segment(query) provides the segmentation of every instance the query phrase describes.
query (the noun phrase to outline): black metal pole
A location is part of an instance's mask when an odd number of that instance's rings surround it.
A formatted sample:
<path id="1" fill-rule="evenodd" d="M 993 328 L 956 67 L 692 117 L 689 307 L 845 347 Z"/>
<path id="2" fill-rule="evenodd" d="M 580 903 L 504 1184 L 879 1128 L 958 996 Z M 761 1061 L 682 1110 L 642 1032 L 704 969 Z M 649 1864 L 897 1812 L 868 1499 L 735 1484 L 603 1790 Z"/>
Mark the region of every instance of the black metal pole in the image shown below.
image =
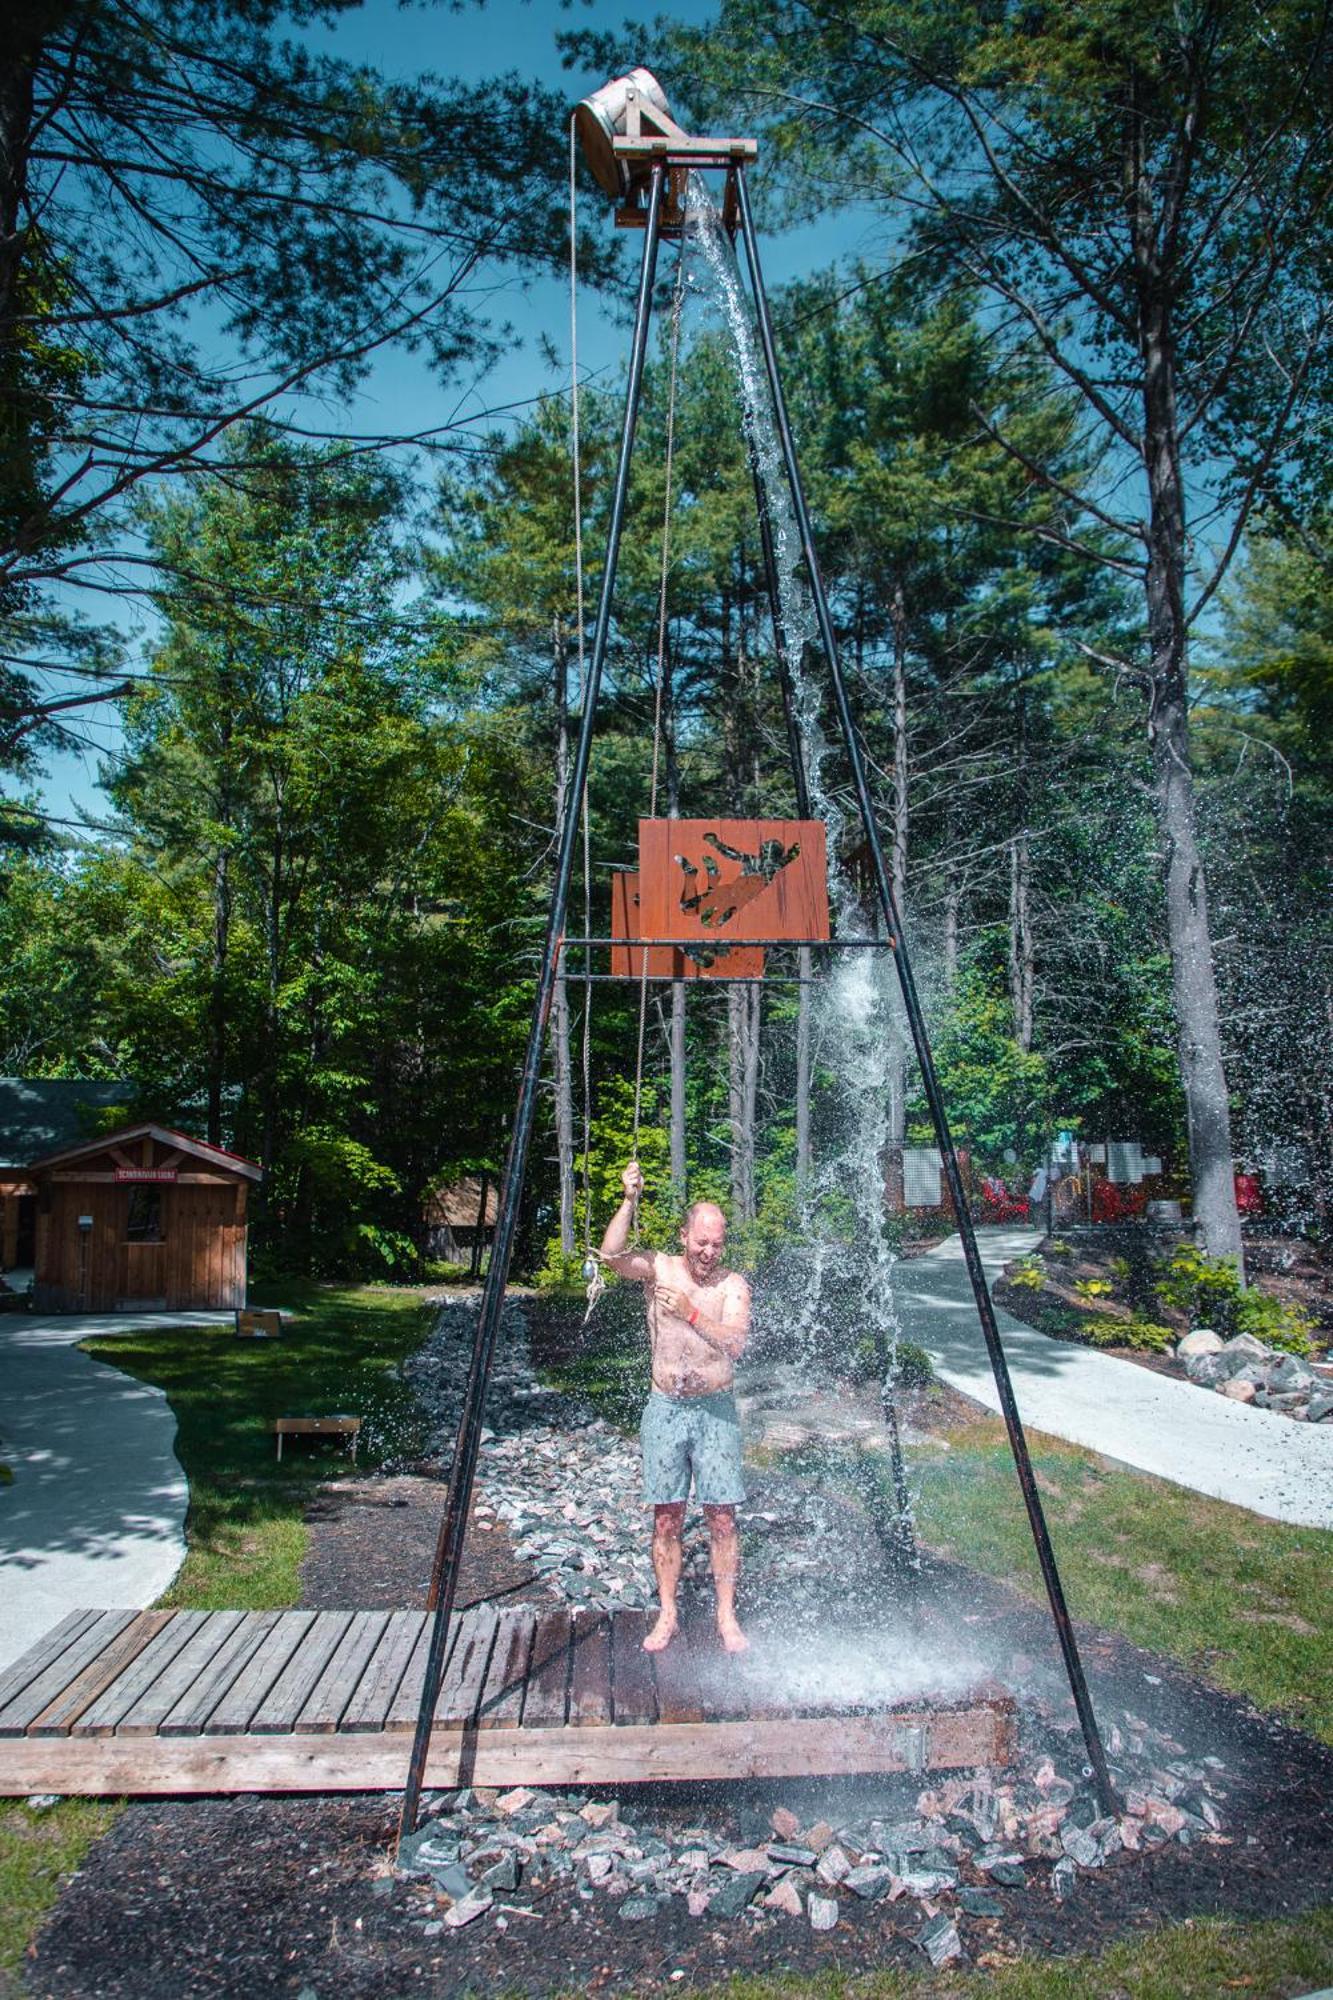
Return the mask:
<path id="1" fill-rule="evenodd" d="M 903 1000 L 958 1223 L 960 1237 L 1035 1546 L 1099 1798 L 1107 1812 L 1119 1809 L 1049 1534 L 982 1264 L 927 1032 L 886 865 L 860 747 L 843 677 L 782 389 L 774 337 L 743 166 L 738 164 L 735 175 L 741 223 L 761 345 L 786 472 L 838 715 L 881 904 L 895 955 Z"/>
<path id="2" fill-rule="evenodd" d="M 495 1236 L 485 1283 L 432 1578 L 430 1601 L 434 1619 L 399 1828 L 399 1842 L 414 1829 L 424 1778 L 480 1442 L 481 1420 L 511 1259 L 530 1137 L 538 1098 L 544 1041 L 568 899 L 579 815 L 571 810 L 564 817 L 546 934 L 511 1139 L 500 1194 Z M 605 655 L 643 377 L 659 239 L 664 167 L 656 163 L 652 169 L 641 272 L 617 476 L 612 499 L 606 556 L 591 654 L 585 683 L 583 712 L 568 796 L 578 801 L 586 782 L 597 701 Z"/>

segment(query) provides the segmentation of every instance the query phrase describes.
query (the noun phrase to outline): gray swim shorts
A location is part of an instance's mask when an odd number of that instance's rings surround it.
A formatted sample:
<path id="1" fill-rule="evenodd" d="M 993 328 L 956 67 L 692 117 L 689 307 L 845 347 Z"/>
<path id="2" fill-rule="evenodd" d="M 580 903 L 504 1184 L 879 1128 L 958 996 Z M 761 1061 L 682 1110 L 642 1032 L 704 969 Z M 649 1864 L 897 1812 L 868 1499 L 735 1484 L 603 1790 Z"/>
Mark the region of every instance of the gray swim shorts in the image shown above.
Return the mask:
<path id="1" fill-rule="evenodd" d="M 734 1396 L 728 1391 L 679 1399 L 653 1388 L 641 1419 L 640 1433 L 643 1457 L 645 1504 L 662 1505 L 689 1500 L 692 1474 L 696 1500 L 702 1506 L 736 1505 L 745 1499 L 741 1463 L 741 1434 Z"/>

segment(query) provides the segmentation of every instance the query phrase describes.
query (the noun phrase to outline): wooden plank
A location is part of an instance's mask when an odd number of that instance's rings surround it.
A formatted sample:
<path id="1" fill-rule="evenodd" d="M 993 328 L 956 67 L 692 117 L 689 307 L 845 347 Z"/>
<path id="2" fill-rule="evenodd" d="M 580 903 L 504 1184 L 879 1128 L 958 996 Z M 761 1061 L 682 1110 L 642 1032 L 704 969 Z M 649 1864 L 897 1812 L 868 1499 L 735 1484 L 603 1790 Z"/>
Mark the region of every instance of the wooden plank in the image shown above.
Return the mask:
<path id="1" fill-rule="evenodd" d="M 710 1721 L 746 1718 L 753 1713 L 741 1664 L 747 1655 L 727 1655 L 718 1636 L 714 1619 L 705 1613 L 683 1618 L 680 1630 L 669 1651 L 684 1646 L 704 1716 Z"/>
<path id="2" fill-rule="evenodd" d="M 232 1610 L 199 1614 L 203 1621 L 149 1688 L 139 1697 L 117 1725 L 117 1733 L 124 1735 L 153 1735 L 177 1703 L 191 1688 L 243 1620 L 244 1613 Z"/>
<path id="3" fill-rule="evenodd" d="M 571 1726 L 606 1726 L 612 1722 L 611 1682 L 611 1628 L 607 1616 L 583 1606 L 575 1609 L 572 1619 L 571 1670 L 568 1721 Z"/>
<path id="4" fill-rule="evenodd" d="M 0 1714 L 21 1696 L 34 1680 L 65 1653 L 74 1642 L 98 1618 L 105 1615 L 94 1609 L 79 1609 L 68 1614 L 0 1673 Z"/>
<path id="5" fill-rule="evenodd" d="M 9 1700 L 0 1715 L 0 1737 L 18 1735 L 132 1622 L 136 1614 L 131 1611 L 108 1611 L 93 1614 L 91 1620 L 64 1646 L 53 1640 L 47 1664 L 27 1680 L 20 1693 Z"/>
<path id="6" fill-rule="evenodd" d="M 549 1728 L 563 1726 L 566 1718 L 571 1620 L 568 1608 L 558 1607 L 542 1612 L 535 1632 L 523 1713 L 523 1727 Z"/>
<path id="7" fill-rule="evenodd" d="M 248 1725 L 251 1733 L 266 1734 L 283 1733 L 291 1729 L 351 1622 L 352 1613 L 324 1611 L 316 1614 L 312 1624 L 288 1662 L 267 1692 Z"/>
<path id="8" fill-rule="evenodd" d="M 501 1609 L 490 1665 L 477 1709 L 477 1727 L 481 1729 L 519 1725 L 526 1693 L 528 1667 L 538 1619 L 536 1610 L 529 1605 Z"/>
<path id="9" fill-rule="evenodd" d="M 398 1611 L 390 1614 L 380 1641 L 340 1722 L 340 1732 L 356 1732 L 384 1729 L 390 1709 L 427 1621 L 423 1613 L 415 1611 Z"/>
<path id="10" fill-rule="evenodd" d="M 206 1736 L 247 1730 L 266 1693 L 284 1670 L 314 1622 L 316 1613 L 308 1611 L 281 1612 L 238 1676 L 209 1715 L 204 1726 Z"/>
<path id="11" fill-rule="evenodd" d="M 691 1655 L 687 1639 L 679 1631 L 664 1651 L 648 1656 L 655 1675 L 660 1723 L 674 1725 L 703 1723 L 706 1712 L 696 1664 Z"/>
<path id="12" fill-rule="evenodd" d="M 639 1610 L 619 1609 L 612 1616 L 612 1662 L 613 1720 L 617 1726 L 651 1725 L 657 1721 L 656 1685 L 650 1658 L 642 1651 L 642 1641 L 648 1627 L 647 1615 Z"/>
<path id="13" fill-rule="evenodd" d="M 504 1786 L 521 1782 L 547 1786 L 748 1778 L 866 1774 L 922 1768 L 914 1751 L 924 1743 L 930 1769 L 997 1767 L 1012 1753 L 1012 1723 L 986 1705 L 970 1710 L 897 1712 L 887 1717 L 797 1718 L 760 1724 L 744 1721 L 698 1726 L 662 1725 L 541 1729 L 439 1730 L 433 1736 L 424 1781 L 428 1787 L 452 1787 L 466 1768 L 469 1782 Z M 353 1735 L 210 1738 L 15 1738 L 0 1743 L 0 1796 L 37 1791 L 97 1795 L 242 1792 L 394 1791 L 402 1787 L 405 1768 L 402 1740 L 379 1731 Z"/>
<path id="14" fill-rule="evenodd" d="M 150 1688 L 211 1615 L 198 1611 L 176 1611 L 140 1652 L 128 1668 L 80 1716 L 72 1732 L 78 1737 L 107 1735 L 115 1732 L 126 1715 Z"/>
<path id="15" fill-rule="evenodd" d="M 29 1725 L 29 1734 L 65 1735 L 77 1720 L 113 1683 L 173 1616 L 170 1611 L 142 1612 Z"/>
<path id="16" fill-rule="evenodd" d="M 479 1606 L 460 1614 L 458 1638 L 453 1646 L 443 1674 L 435 1710 L 435 1721 L 438 1725 L 468 1727 L 473 1723 L 483 1687 L 498 1626 L 498 1614 L 488 1606 Z"/>
<path id="17" fill-rule="evenodd" d="M 275 1611 L 245 1613 L 227 1640 L 163 1719 L 159 1733 L 170 1736 L 201 1734 L 210 1714 L 238 1679 L 282 1614 Z"/>
<path id="18" fill-rule="evenodd" d="M 421 1629 L 398 1689 L 390 1704 L 384 1725 L 386 1732 L 401 1733 L 415 1731 L 421 1705 L 426 1667 L 434 1620 L 433 1614 L 423 1614 Z M 442 1669 L 442 1684 L 459 1637 L 460 1620 L 456 1617 L 451 1620 L 445 1643 L 445 1654 Z"/>
<path id="19" fill-rule="evenodd" d="M 355 1614 L 336 1651 L 308 1697 L 295 1723 L 297 1732 L 328 1734 L 337 1728 L 341 1717 L 355 1693 L 363 1673 L 388 1623 L 388 1612 L 364 1611 Z"/>

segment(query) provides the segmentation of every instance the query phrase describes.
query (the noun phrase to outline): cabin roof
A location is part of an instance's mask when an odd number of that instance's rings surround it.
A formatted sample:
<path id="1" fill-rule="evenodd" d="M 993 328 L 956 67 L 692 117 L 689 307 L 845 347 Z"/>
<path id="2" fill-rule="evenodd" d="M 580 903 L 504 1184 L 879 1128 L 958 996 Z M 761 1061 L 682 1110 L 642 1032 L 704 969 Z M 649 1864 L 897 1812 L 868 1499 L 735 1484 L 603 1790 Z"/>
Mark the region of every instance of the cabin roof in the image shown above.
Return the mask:
<path id="1" fill-rule="evenodd" d="M 445 1225 L 451 1228 L 476 1228 L 481 1197 L 481 1176 L 475 1175 L 462 1177 L 447 1186 L 436 1189 L 426 1196 L 423 1212 L 426 1224 Z M 498 1192 L 494 1179 L 489 1179 L 486 1193 L 485 1227 L 494 1227 L 498 1215 Z"/>
<path id="2" fill-rule="evenodd" d="M 150 1137 L 164 1146 L 176 1149 L 217 1168 L 256 1181 L 262 1179 L 263 1170 L 258 1164 L 223 1148 L 151 1121 L 145 1121 L 111 1131 L 31 1161 L 30 1171 L 38 1173 L 102 1154 L 140 1138 Z"/>

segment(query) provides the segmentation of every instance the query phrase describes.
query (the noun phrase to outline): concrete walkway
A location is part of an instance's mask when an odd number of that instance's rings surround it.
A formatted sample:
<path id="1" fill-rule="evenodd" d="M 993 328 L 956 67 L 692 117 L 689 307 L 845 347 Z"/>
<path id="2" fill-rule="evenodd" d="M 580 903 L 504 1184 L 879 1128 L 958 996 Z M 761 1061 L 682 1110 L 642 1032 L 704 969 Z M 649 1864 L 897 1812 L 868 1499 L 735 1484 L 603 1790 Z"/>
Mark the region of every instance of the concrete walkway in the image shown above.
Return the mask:
<path id="1" fill-rule="evenodd" d="M 996 1309 L 1003 1343 L 1023 1424 L 1198 1492 L 1227 1501 L 1273 1519 L 1303 1526 L 1333 1528 L 1333 1424 L 1309 1425 L 1229 1400 L 1215 1393 L 1082 1346 L 1053 1340 Z M 905 1336 L 926 1348 L 942 1380 L 997 1413 L 999 1402 L 959 1241 L 956 1235 L 923 1257 L 901 1263 L 895 1272 L 895 1291 Z M 1036 1248 L 1040 1235 L 1027 1229 L 991 1228 L 977 1232 L 988 1279 L 1008 1260 Z"/>
<path id="2" fill-rule="evenodd" d="M 187 1482 L 173 1451 L 176 1422 L 164 1393 L 78 1351 L 75 1343 L 93 1336 L 153 1325 L 218 1325 L 219 1313 L 33 1317 L 0 1314 L 0 1456 L 13 1467 L 13 1481 L 0 1489 L 0 1669 L 18 1656 L 73 1608 L 147 1608 L 165 1590 L 183 1560 Z"/>

